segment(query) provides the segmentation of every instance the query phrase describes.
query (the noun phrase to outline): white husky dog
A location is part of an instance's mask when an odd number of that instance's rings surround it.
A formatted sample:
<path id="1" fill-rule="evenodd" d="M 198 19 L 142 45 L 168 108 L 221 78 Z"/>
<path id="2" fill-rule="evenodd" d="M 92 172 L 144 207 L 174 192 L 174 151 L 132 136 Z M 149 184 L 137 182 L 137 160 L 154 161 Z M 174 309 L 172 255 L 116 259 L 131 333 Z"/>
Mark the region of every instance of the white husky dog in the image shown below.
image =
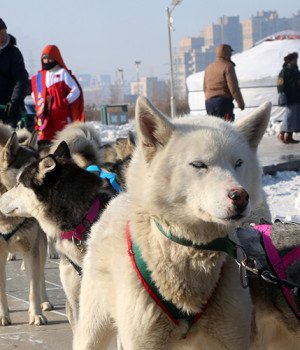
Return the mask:
<path id="1" fill-rule="evenodd" d="M 268 124 L 272 104 L 266 103 L 251 115 L 232 125 L 214 117 L 202 117 L 197 124 L 173 124 L 156 109 L 147 99 L 140 97 L 137 102 L 136 121 L 138 145 L 127 173 L 127 191 L 112 200 L 98 222 L 93 225 L 84 261 L 80 298 L 79 319 L 75 329 L 73 348 L 79 350 L 107 349 L 114 335 L 118 332 L 124 350 L 167 350 L 182 349 L 249 350 L 252 309 L 249 291 L 241 286 L 237 266 L 228 233 L 251 217 L 270 219 L 261 183 L 261 172 L 256 155 L 256 150 Z M 8 215 L 37 210 L 37 200 L 25 183 L 20 182 L 0 200 L 0 209 Z M 48 169 L 41 164 L 41 176 L 46 176 Z"/>

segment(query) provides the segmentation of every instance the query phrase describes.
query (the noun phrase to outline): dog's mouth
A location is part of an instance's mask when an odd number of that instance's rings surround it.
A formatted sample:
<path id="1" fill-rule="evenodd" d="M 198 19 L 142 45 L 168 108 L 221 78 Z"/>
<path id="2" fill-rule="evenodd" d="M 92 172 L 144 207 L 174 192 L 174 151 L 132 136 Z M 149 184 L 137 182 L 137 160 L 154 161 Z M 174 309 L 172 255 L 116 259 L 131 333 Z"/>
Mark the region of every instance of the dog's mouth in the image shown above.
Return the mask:
<path id="1" fill-rule="evenodd" d="M 245 216 L 241 214 L 238 214 L 230 216 L 225 219 L 227 221 L 238 221 L 244 218 L 245 218 Z"/>
<path id="2" fill-rule="evenodd" d="M 6 206 L 2 207 L 0 205 L 1 211 L 1 213 L 6 216 L 20 216 L 16 213 L 18 209 L 18 208 L 14 206 L 15 207 L 10 207 Z"/>
<path id="3" fill-rule="evenodd" d="M 17 209 L 14 209 L 10 210 L 5 210 L 1 212 L 6 216 L 14 216 L 14 214 L 16 210 Z"/>

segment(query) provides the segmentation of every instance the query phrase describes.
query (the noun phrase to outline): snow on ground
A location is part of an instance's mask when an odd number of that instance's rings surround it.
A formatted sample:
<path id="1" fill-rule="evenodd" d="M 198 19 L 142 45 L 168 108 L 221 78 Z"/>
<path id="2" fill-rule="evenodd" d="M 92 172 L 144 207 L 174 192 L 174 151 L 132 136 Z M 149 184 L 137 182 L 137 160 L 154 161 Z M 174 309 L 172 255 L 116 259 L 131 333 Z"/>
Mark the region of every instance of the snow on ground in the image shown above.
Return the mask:
<path id="1" fill-rule="evenodd" d="M 276 218 L 300 222 L 300 171 L 296 172 L 292 171 L 277 172 L 274 176 L 268 175 L 263 176 L 263 186 L 266 193 L 273 220 Z M 120 126 L 104 125 L 98 122 L 90 122 L 100 133 L 101 139 L 103 143 L 109 143 L 120 137 L 126 137 L 129 130 L 135 132 L 135 121 L 131 121 L 128 123 Z M 269 126 L 266 132 L 267 136 L 277 134 L 280 123 L 274 123 Z"/>
<path id="2" fill-rule="evenodd" d="M 267 195 L 267 199 L 269 204 L 273 220 L 276 218 L 300 222 L 300 195 L 299 197 L 300 189 L 300 172 L 288 171 L 281 172 L 277 172 L 274 176 L 268 175 L 263 176 L 263 186 L 265 191 Z"/>

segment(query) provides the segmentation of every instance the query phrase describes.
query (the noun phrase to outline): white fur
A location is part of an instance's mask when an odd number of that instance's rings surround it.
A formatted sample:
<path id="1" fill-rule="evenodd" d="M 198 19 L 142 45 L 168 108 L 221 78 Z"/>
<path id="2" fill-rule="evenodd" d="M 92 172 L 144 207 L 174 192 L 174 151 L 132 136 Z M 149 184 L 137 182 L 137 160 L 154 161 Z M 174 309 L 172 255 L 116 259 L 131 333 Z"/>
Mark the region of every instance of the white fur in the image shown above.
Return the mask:
<path id="1" fill-rule="evenodd" d="M 241 288 L 236 262 L 224 254 L 210 251 L 198 251 L 173 243 L 160 233 L 154 222 L 154 218 L 160 222 L 166 231 L 170 230 L 176 235 L 190 240 L 197 244 L 206 243 L 218 237 L 223 237 L 236 226 L 247 220 L 255 220 L 269 215 L 264 196 L 261 185 L 261 172 L 255 153 L 259 142 L 267 126 L 271 105 L 267 103 L 240 123 L 233 125 L 213 117 L 204 117 L 195 125 L 174 125 L 158 111 L 145 98 L 139 98 L 137 104 L 136 121 L 139 143 L 128 172 L 128 192 L 120 195 L 112 201 L 98 223 L 93 226 L 86 256 L 84 260 L 83 277 L 80 298 L 80 313 L 73 344 L 73 350 L 105 350 L 114 334 L 119 333 L 124 350 L 149 349 L 153 350 L 184 349 L 227 349 L 244 350 L 249 349 L 251 314 L 252 307 L 248 291 Z M 223 276 L 209 305 L 201 318 L 192 328 L 185 341 L 179 339 L 186 329 L 186 323 L 182 319 L 177 326 L 151 298 L 145 290 L 130 261 L 126 239 L 126 224 L 129 219 L 132 237 L 139 247 L 155 282 L 162 295 L 187 312 L 198 312 L 213 292 L 219 276 L 221 265 L 225 263 Z M 230 214 L 235 211 L 232 201 L 228 197 L 228 192 L 233 188 L 242 188 L 249 193 L 251 204 L 246 207 L 240 220 L 230 220 Z M 193 164 L 204 165 L 197 168 Z"/>

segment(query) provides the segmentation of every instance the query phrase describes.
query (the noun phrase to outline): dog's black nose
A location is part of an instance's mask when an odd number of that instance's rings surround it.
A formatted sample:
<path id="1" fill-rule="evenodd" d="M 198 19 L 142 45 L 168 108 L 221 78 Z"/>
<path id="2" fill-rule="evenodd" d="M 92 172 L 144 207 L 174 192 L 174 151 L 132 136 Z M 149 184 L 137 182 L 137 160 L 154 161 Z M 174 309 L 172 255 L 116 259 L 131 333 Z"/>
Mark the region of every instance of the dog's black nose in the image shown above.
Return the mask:
<path id="1" fill-rule="evenodd" d="M 248 204 L 249 200 L 249 195 L 247 191 L 242 188 L 233 188 L 228 192 L 228 196 L 232 201 L 235 209 L 238 213 L 242 213 L 246 208 Z"/>

